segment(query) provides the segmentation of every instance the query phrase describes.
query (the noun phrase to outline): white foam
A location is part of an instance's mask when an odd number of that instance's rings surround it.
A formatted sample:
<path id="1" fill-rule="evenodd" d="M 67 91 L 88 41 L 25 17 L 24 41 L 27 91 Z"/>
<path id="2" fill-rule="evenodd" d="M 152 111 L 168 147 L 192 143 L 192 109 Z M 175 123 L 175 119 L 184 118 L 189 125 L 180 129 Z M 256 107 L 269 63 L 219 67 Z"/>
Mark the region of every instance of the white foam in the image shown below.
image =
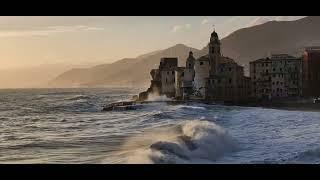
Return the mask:
<path id="1" fill-rule="evenodd" d="M 227 153 L 233 152 L 237 149 L 235 141 L 228 133 L 226 130 L 212 122 L 197 120 L 186 121 L 178 125 L 164 128 L 159 128 L 153 129 L 138 136 L 129 139 L 123 148 L 132 152 L 127 156 L 127 163 L 141 164 L 152 163 L 208 163 L 213 162 Z M 185 141 L 181 141 L 180 136 L 188 137 L 191 144 L 195 145 L 196 149 L 190 149 L 187 145 Z M 151 145 L 155 146 L 157 148 L 150 148 Z"/>
<path id="2" fill-rule="evenodd" d="M 188 108 L 190 109 L 201 110 L 206 110 L 206 108 L 205 107 L 197 106 L 187 106 L 183 105 L 180 107 L 185 108 L 189 109 Z"/>
<path id="3" fill-rule="evenodd" d="M 157 94 L 153 93 L 155 94 L 149 94 L 148 97 L 147 101 L 172 101 L 172 99 L 167 97 L 166 95 L 161 95 L 161 96 Z"/>

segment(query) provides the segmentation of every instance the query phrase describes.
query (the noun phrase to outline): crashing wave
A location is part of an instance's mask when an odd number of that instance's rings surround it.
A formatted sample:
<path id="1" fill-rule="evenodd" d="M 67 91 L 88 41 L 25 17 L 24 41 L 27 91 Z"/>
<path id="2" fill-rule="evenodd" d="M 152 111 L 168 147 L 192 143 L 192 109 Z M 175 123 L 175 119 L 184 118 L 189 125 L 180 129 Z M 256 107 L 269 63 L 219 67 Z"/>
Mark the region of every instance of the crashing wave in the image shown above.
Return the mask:
<path id="1" fill-rule="evenodd" d="M 295 157 L 288 161 L 290 163 L 300 163 L 305 162 L 320 163 L 320 148 L 315 148 L 317 149 L 310 149 L 303 152 L 297 154 Z"/>
<path id="2" fill-rule="evenodd" d="M 193 106 L 181 105 L 180 107 L 184 109 L 188 109 L 199 110 L 206 110 L 206 108 L 205 107 L 197 106 Z"/>
<path id="3" fill-rule="evenodd" d="M 81 95 L 77 95 L 69 98 L 64 99 L 67 100 L 74 101 L 81 100 L 85 100 L 91 98 L 89 96 Z"/>
<path id="4" fill-rule="evenodd" d="M 173 127 L 163 128 L 156 128 L 144 133 L 140 136 L 129 139 L 123 147 L 126 151 L 132 151 L 128 157 L 127 163 L 132 163 L 136 164 L 141 163 L 160 163 L 171 164 L 194 163 L 213 162 L 227 153 L 234 152 L 237 148 L 235 141 L 228 133 L 226 130 L 212 122 L 196 120 L 184 122 Z"/>
<path id="5" fill-rule="evenodd" d="M 158 102 L 163 101 L 161 102 L 168 101 L 172 101 L 172 99 L 167 97 L 166 95 L 161 95 L 161 96 L 157 94 L 149 94 L 148 97 L 147 101 L 157 101 Z"/>

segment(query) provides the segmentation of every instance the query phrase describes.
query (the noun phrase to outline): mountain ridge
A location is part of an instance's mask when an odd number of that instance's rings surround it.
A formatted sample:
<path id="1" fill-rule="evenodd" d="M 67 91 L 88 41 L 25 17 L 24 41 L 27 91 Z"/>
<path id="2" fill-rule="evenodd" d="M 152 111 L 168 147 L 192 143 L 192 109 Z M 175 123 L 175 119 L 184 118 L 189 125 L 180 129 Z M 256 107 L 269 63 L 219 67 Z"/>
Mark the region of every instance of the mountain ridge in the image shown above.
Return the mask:
<path id="1" fill-rule="evenodd" d="M 293 21 L 270 21 L 262 24 L 240 29 L 221 39 L 222 47 L 222 54 L 234 59 L 236 62 L 245 67 L 246 72 L 248 73 L 249 62 L 266 56 L 272 53 L 285 53 L 297 56 L 301 54 L 303 47 L 313 45 L 320 45 L 320 16 L 309 16 L 307 17 Z M 127 85 L 128 86 L 148 86 L 150 79 L 150 70 L 157 67 L 161 57 L 178 57 L 179 61 L 179 66 L 183 66 L 190 50 L 192 50 L 196 58 L 207 54 L 208 50 L 207 46 L 199 50 L 182 44 L 178 44 L 163 50 L 158 50 L 138 56 L 137 58 L 125 58 L 108 65 L 100 65 L 90 68 L 77 71 L 70 71 L 58 76 L 57 78 L 51 81 L 56 86 L 67 86 L 72 83 L 82 85 L 86 87 Z"/>

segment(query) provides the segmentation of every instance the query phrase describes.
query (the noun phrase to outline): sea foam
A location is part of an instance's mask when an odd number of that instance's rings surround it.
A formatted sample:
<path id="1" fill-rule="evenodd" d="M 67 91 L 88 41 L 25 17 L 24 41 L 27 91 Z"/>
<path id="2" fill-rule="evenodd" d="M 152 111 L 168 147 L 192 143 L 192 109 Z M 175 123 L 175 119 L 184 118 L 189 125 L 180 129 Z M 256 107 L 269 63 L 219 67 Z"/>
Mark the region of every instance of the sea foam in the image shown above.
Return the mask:
<path id="1" fill-rule="evenodd" d="M 136 164 L 143 163 L 163 163 L 167 164 L 174 163 L 172 164 L 193 163 L 211 163 L 226 154 L 237 150 L 237 142 L 230 136 L 226 130 L 212 122 L 197 120 L 193 120 L 191 121 L 186 121 L 174 126 L 169 127 L 155 128 L 140 135 L 129 139 L 128 140 L 123 147 L 124 150 L 129 151 L 127 158 L 127 163 L 132 163 Z"/>

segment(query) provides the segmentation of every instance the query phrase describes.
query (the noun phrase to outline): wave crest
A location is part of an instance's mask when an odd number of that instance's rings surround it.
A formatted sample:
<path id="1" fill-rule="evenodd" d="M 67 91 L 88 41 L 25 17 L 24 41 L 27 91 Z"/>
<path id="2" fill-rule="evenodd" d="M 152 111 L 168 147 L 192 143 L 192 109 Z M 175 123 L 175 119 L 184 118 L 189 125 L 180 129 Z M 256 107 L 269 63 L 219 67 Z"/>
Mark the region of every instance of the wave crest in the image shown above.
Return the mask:
<path id="1" fill-rule="evenodd" d="M 136 137 L 129 139 L 123 148 L 131 153 L 128 154 L 127 163 L 132 163 L 136 164 L 141 163 L 163 163 L 167 164 L 172 163 L 176 163 L 180 164 L 185 163 L 202 163 L 207 162 L 211 163 L 226 154 L 237 150 L 236 142 L 228 133 L 226 130 L 212 122 L 197 120 L 183 122 L 177 125 L 165 128 L 156 128 L 146 132 Z"/>

